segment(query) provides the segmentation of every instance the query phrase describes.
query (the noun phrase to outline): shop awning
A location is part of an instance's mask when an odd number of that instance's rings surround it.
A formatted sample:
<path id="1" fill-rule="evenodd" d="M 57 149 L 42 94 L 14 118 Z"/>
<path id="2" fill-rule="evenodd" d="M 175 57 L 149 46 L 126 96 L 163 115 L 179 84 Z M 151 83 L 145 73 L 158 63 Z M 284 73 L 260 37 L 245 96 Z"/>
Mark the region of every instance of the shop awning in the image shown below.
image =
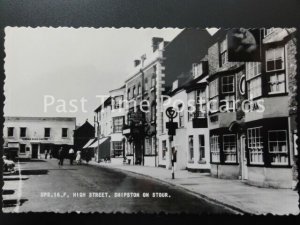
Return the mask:
<path id="1" fill-rule="evenodd" d="M 98 142 L 96 138 L 96 141 L 92 144 L 88 147 L 90 148 L 94 148 L 98 147 Z M 109 138 L 107 137 L 99 139 L 99 146 Z"/>
<path id="2" fill-rule="evenodd" d="M 94 139 L 90 139 L 83 147 L 83 149 L 91 147 L 89 146 L 94 143 L 97 139 L 98 138 L 92 138 Z"/>

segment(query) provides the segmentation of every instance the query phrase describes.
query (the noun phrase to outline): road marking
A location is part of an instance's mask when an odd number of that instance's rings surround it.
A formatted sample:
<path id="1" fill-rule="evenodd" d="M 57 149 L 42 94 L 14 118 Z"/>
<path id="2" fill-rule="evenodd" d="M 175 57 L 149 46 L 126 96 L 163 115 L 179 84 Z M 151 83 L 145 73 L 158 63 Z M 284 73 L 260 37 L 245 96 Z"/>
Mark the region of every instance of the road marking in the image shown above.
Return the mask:
<path id="1" fill-rule="evenodd" d="M 16 206 L 13 211 L 18 213 L 19 211 L 20 206 L 21 202 L 20 199 L 21 201 L 22 193 L 22 184 L 23 186 L 22 179 L 21 169 L 20 167 L 19 160 L 18 162 L 18 166 L 19 176 L 18 191 L 18 195 L 17 202 Z"/>

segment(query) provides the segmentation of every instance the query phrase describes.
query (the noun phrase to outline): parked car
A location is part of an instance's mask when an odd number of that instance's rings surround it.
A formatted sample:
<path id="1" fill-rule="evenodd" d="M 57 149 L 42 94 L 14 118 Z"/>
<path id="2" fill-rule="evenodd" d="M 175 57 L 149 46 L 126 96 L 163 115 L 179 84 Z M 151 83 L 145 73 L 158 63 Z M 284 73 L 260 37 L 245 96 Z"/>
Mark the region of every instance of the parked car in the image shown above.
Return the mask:
<path id="1" fill-rule="evenodd" d="M 4 157 L 3 155 L 3 160 L 4 164 L 3 169 L 4 167 L 4 172 L 10 172 L 14 171 L 15 165 L 15 164 L 12 160 L 8 160 L 5 155 Z"/>

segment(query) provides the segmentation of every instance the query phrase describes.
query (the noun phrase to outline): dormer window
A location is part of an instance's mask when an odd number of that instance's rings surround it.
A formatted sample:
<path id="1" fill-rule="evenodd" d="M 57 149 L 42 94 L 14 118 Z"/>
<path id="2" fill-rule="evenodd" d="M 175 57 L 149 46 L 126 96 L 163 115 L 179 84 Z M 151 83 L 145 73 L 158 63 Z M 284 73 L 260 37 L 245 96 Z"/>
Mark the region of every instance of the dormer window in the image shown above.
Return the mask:
<path id="1" fill-rule="evenodd" d="M 194 79 L 195 78 L 203 74 L 203 64 L 201 63 L 194 63 L 193 66 L 193 72 L 192 70 L 193 74 Z"/>

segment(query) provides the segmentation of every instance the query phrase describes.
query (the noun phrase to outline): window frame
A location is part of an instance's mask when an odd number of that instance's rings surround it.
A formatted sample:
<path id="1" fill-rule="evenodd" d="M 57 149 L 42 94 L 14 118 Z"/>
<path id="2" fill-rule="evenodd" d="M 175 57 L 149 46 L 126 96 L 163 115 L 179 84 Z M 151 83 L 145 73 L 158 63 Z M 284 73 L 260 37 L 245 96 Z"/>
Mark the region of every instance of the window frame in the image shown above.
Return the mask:
<path id="1" fill-rule="evenodd" d="M 112 141 L 112 144 L 114 157 L 118 157 L 123 157 L 123 149 L 124 151 L 123 142 L 121 141 Z M 120 146 L 122 147 L 120 149 L 116 149 L 116 144 L 118 144 Z M 121 152 L 121 154 L 120 154 L 117 156 L 116 156 L 116 152 Z"/>
<path id="2" fill-rule="evenodd" d="M 277 46 L 279 47 L 271 48 L 267 49 L 265 52 L 265 69 L 267 73 L 272 72 L 276 72 L 280 71 L 285 70 L 286 64 L 285 66 L 286 61 L 285 56 L 285 47 L 283 46 Z M 282 58 L 281 57 L 282 62 L 281 65 L 282 63 L 282 68 L 278 69 L 275 68 L 276 66 L 276 57 L 275 59 L 276 54 L 276 50 L 279 50 L 277 49 L 282 49 L 282 53 L 280 54 Z M 273 53 L 274 58 L 271 58 L 274 60 L 268 60 L 267 57 L 267 52 L 269 51 L 275 51 L 274 55 Z M 272 70 L 268 70 L 268 62 L 270 62 L 271 61 L 275 62 L 274 63 L 274 69 Z"/>
<path id="3" fill-rule="evenodd" d="M 222 145 L 223 149 L 224 161 L 225 164 L 236 163 L 237 163 L 238 159 L 237 150 L 237 141 L 236 134 L 223 134 L 223 143 L 222 142 L 223 146 Z M 230 144 L 234 143 L 235 149 L 234 151 L 227 151 L 225 147 L 226 143 L 225 139 L 224 137 L 228 137 L 229 136 L 234 136 L 234 142 L 230 142 Z M 235 160 L 233 161 L 234 160 L 229 160 L 229 162 L 226 158 L 226 155 L 235 155 Z M 234 153 L 234 154 L 231 153 L 235 152 Z"/>
<path id="4" fill-rule="evenodd" d="M 273 166 L 288 166 L 289 164 L 289 153 L 288 138 L 288 134 L 287 130 L 279 129 L 277 130 L 268 130 L 268 136 L 267 134 L 268 142 L 268 152 L 269 156 L 271 156 L 274 154 L 286 154 L 286 163 L 277 163 L 272 161 L 272 159 L 270 160 L 270 164 Z M 270 141 L 270 133 L 273 132 L 281 132 L 284 131 L 285 133 L 285 141 L 284 141 L 286 145 L 286 152 L 279 152 L 275 153 L 270 151 L 270 142 L 274 142 L 275 141 Z M 284 142 L 282 141 L 278 141 L 277 139 L 277 147 L 279 147 L 278 144 L 278 142 Z M 271 158 L 273 157 L 269 157 Z"/>
<path id="5" fill-rule="evenodd" d="M 226 35 L 225 39 L 224 39 L 220 42 L 219 43 L 219 66 L 222 67 L 228 62 L 228 46 L 227 37 Z M 224 58 L 224 63 L 223 61 Z M 224 48 L 223 46 L 224 44 Z"/>
<path id="6" fill-rule="evenodd" d="M 210 149 L 211 159 L 211 163 L 219 164 L 221 163 L 221 159 L 220 155 L 221 157 L 220 140 L 219 142 L 220 135 L 213 135 L 211 136 L 210 137 Z M 219 160 L 215 161 L 213 159 L 213 155 L 216 155 L 218 159 Z"/>
<path id="7" fill-rule="evenodd" d="M 122 116 L 115 116 L 117 117 L 113 117 L 113 133 L 122 133 L 124 124 L 124 117 Z M 117 126 L 115 122 L 117 121 L 120 120 L 122 121 L 121 124 L 117 124 Z M 119 129 L 116 129 L 117 128 Z"/>
<path id="8" fill-rule="evenodd" d="M 69 134 L 69 129 L 67 128 L 62 128 L 62 133 L 61 137 L 64 138 L 68 138 Z M 64 135 L 65 133 L 64 132 L 66 131 L 66 135 Z"/>
<path id="9" fill-rule="evenodd" d="M 249 159 L 248 161 L 249 165 L 263 165 L 265 164 L 264 151 L 263 132 L 263 127 L 261 126 L 257 126 L 259 127 L 255 127 L 247 128 L 247 146 Z M 251 155 L 254 152 L 254 154 L 259 155 L 260 153 L 262 161 L 261 162 L 255 161 L 251 161 Z M 259 135 L 261 136 L 256 136 L 256 131 L 255 132 L 255 136 L 252 136 L 252 134 L 250 139 L 249 136 L 249 131 L 256 130 L 258 129 L 259 129 Z M 252 141 L 253 139 L 254 138 L 254 147 L 250 147 L 250 141 Z M 260 145 L 258 145 L 257 139 L 259 138 L 260 142 L 259 141 Z M 252 150 L 254 149 L 256 150 L 254 151 Z M 253 144 L 252 142 L 251 145 Z M 255 149 L 260 149 L 258 150 Z"/>
<path id="10" fill-rule="evenodd" d="M 202 162 L 205 161 L 206 154 L 205 153 L 205 135 L 203 134 L 199 134 L 198 137 L 198 143 L 199 143 L 198 147 L 199 153 L 199 157 L 198 162 Z M 203 144 L 202 142 L 200 137 L 203 137 Z M 203 154 L 200 153 L 203 151 Z"/>
<path id="11" fill-rule="evenodd" d="M 27 135 L 27 127 L 20 127 L 20 138 L 26 138 Z M 23 134 L 23 130 L 25 133 L 24 133 L 24 135 L 22 135 Z M 25 131 L 24 131 L 25 130 Z"/>
<path id="12" fill-rule="evenodd" d="M 15 134 L 14 129 L 15 131 L 14 127 L 8 127 L 7 132 L 7 136 L 10 137 L 14 137 L 14 132 Z M 10 136 L 10 130 L 12 130 L 12 134 Z"/>
<path id="13" fill-rule="evenodd" d="M 195 154 L 194 149 L 194 137 L 193 135 L 189 135 L 188 138 L 188 162 L 190 163 L 194 163 Z"/>

